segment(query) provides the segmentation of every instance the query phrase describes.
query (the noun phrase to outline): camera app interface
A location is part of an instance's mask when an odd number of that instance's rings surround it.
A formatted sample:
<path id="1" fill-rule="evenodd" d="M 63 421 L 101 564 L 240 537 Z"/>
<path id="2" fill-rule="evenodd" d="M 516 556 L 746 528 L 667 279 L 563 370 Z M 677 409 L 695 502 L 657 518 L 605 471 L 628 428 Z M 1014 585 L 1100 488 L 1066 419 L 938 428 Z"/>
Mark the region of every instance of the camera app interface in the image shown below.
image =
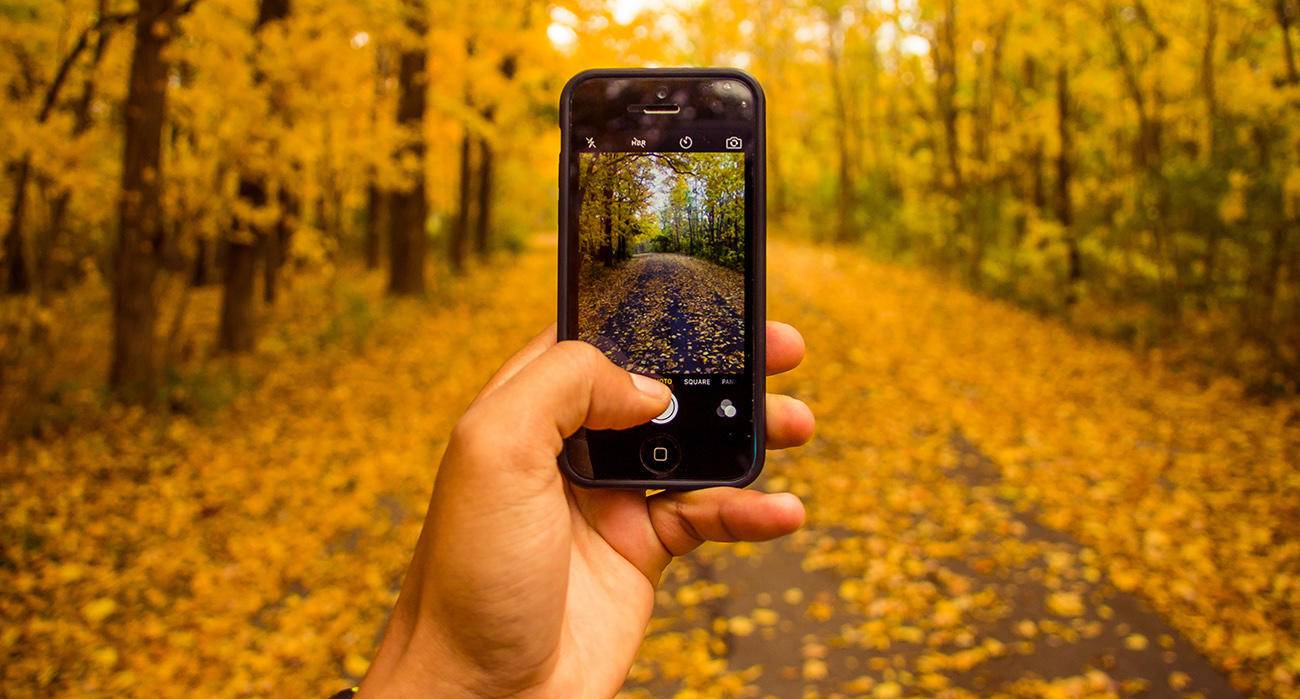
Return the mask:
<path id="1" fill-rule="evenodd" d="M 630 480 L 723 480 L 744 476 L 754 458 L 753 382 L 750 257 L 753 245 L 755 147 L 751 120 L 711 118 L 702 111 L 728 98 L 744 102 L 748 93 L 737 96 L 739 84 L 669 85 L 669 100 L 684 105 L 681 114 L 630 118 L 608 113 L 576 125 L 570 137 L 569 182 L 569 225 L 573 255 L 570 271 L 578 296 L 572 308 L 577 338 L 592 344 L 622 368 L 661 380 L 673 390 L 669 408 L 649 423 L 622 431 L 589 431 L 572 445 L 596 478 Z"/>
<path id="2" fill-rule="evenodd" d="M 578 186 L 583 198 L 578 220 L 580 261 L 578 329 L 580 338 L 602 350 L 611 360 L 631 371 L 652 376 L 684 379 L 692 375 L 738 376 L 745 371 L 745 196 L 744 156 L 737 152 L 610 152 L 580 154 Z"/>

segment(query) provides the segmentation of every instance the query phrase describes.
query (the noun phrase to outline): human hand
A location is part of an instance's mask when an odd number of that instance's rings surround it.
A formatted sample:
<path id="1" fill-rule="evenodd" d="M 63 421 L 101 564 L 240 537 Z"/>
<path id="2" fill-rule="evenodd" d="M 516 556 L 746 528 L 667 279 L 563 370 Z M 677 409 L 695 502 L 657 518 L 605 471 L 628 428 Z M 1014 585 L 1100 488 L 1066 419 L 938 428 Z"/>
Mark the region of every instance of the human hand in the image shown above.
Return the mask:
<path id="1" fill-rule="evenodd" d="M 620 370 L 592 346 L 577 342 L 556 343 L 553 326 L 512 357 L 487 384 L 456 426 L 440 468 L 423 529 L 379 649 L 359 692 L 361 697 L 497 696 L 608 697 L 618 692 L 633 661 L 651 615 L 655 588 L 670 558 L 689 552 L 705 541 L 763 541 L 794 532 L 804 521 L 804 508 L 795 496 L 729 488 L 646 495 L 641 491 L 594 490 L 574 486 L 562 477 L 556 462 L 565 438 L 581 428 L 622 429 L 646 422 L 667 407 L 670 391 L 661 382 Z M 803 403 L 789 396 L 767 395 L 767 447 L 782 448 L 803 444 L 812 436 L 813 415 Z M 767 324 L 767 373 L 792 370 L 803 359 L 804 343 L 797 331 L 784 323 Z"/>

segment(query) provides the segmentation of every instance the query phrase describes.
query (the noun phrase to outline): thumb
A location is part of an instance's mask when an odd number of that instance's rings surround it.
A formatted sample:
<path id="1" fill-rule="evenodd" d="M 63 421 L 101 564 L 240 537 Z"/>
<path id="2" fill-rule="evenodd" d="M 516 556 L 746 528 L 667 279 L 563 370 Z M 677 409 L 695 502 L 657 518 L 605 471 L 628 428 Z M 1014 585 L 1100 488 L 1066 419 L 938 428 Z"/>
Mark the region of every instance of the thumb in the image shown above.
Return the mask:
<path id="1" fill-rule="evenodd" d="M 630 373 L 613 364 L 603 353 L 586 343 L 567 340 L 550 347 L 489 396 L 480 406 L 484 419 L 515 432 L 515 438 L 547 441 L 559 453 L 563 440 L 583 426 L 594 429 L 623 429 L 643 423 L 662 412 L 668 405 L 671 391 L 663 383 L 645 376 Z"/>

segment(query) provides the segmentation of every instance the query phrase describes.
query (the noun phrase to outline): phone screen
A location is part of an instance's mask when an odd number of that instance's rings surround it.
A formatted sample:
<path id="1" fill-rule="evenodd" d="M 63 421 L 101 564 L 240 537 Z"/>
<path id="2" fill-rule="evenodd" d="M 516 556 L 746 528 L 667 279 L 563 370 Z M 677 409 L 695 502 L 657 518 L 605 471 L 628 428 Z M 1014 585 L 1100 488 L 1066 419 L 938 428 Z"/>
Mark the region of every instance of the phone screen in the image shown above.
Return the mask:
<path id="1" fill-rule="evenodd" d="M 671 388 L 674 398 L 665 412 L 647 424 L 623 431 L 585 431 L 567 444 L 571 465 L 586 477 L 603 481 L 731 481 L 745 476 L 755 459 L 755 272 L 757 176 L 756 97 L 745 81 L 725 78 L 651 78 L 588 82 L 575 89 L 567 138 L 569 285 L 570 334 L 595 346 L 622 368 L 661 380 Z"/>

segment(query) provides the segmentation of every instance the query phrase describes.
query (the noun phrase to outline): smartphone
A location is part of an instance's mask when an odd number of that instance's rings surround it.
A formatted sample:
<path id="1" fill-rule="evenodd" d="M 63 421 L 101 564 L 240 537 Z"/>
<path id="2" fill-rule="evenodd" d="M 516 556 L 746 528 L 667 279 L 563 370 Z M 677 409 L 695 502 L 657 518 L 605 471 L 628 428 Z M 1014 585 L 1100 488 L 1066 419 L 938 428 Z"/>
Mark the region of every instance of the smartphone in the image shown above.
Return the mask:
<path id="1" fill-rule="evenodd" d="M 765 215 L 765 145 L 764 96 L 759 83 L 745 72 L 729 69 L 588 70 L 570 79 L 561 96 L 559 296 L 559 339 L 588 341 L 622 368 L 663 381 L 673 392 L 669 408 L 648 423 L 624 430 L 581 430 L 566 441 L 559 465 L 572 481 L 586 487 L 673 489 L 747 485 L 757 477 L 764 461 Z"/>

